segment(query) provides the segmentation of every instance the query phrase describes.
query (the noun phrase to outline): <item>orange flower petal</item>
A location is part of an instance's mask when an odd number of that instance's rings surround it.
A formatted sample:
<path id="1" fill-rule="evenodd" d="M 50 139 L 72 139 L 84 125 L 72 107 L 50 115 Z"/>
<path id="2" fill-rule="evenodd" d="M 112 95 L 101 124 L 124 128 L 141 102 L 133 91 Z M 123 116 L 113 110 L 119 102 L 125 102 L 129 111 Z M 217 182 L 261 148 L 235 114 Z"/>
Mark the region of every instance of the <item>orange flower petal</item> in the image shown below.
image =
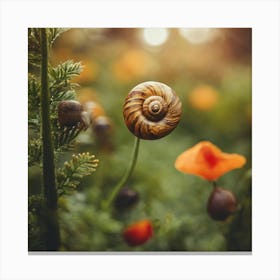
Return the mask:
<path id="1" fill-rule="evenodd" d="M 230 154 L 222 152 L 221 150 L 209 141 L 202 141 L 191 148 L 187 150 L 177 157 L 175 164 L 175 168 L 180 171 L 184 173 L 196 175 L 208 180 L 215 180 L 224 174 L 234 169 L 242 167 L 246 163 L 246 159 L 244 156 L 236 154 Z"/>

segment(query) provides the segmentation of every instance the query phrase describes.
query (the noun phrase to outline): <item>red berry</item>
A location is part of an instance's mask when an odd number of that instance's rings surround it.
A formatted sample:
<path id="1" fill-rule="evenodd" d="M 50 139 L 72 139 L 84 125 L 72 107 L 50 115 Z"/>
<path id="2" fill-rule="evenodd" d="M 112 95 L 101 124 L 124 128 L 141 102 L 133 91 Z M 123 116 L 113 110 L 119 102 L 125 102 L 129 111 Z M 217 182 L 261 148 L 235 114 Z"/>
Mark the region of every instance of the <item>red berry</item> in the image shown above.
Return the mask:
<path id="1" fill-rule="evenodd" d="M 237 203 L 236 199 L 234 195 L 231 191 L 227 190 L 217 187 L 216 186 L 210 195 L 210 196 L 208 200 L 207 211 L 210 216 L 215 220 L 219 220 L 222 221 L 229 217 L 236 209 Z"/>
<path id="2" fill-rule="evenodd" d="M 123 235 L 124 238 L 126 242 L 129 246 L 136 246 L 144 244 L 147 241 L 152 237 L 153 233 L 153 228 L 151 222 L 148 220 L 142 220 L 138 222 L 131 225 L 124 230 Z"/>

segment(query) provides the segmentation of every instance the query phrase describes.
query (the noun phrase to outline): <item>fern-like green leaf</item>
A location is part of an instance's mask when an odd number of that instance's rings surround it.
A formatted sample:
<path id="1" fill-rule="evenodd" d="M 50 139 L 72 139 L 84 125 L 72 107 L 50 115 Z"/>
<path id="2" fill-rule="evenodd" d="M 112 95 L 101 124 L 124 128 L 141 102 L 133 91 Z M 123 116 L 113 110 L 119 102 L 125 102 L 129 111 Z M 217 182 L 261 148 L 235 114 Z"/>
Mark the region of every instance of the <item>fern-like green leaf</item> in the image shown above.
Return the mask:
<path id="1" fill-rule="evenodd" d="M 29 28 L 28 31 L 28 61 L 29 65 L 30 65 L 37 68 L 40 67 L 41 56 L 40 51 L 40 28 Z M 64 32 L 68 30 L 67 28 L 47 28 L 47 33 L 49 45 L 49 47 L 51 47 L 56 39 Z"/>
<path id="2" fill-rule="evenodd" d="M 36 194 L 38 195 L 32 195 L 28 197 L 28 211 L 33 213 L 34 214 L 38 215 L 41 210 L 43 203 L 43 196 L 40 194 Z"/>
<path id="3" fill-rule="evenodd" d="M 70 28 L 49 28 L 47 29 L 48 33 L 48 38 L 49 46 L 51 47 L 55 40 L 63 33 L 69 29 Z"/>
<path id="4" fill-rule="evenodd" d="M 44 229 L 42 224 L 43 204 L 43 196 L 40 194 L 36 194 L 38 195 L 33 195 L 29 196 L 28 201 L 28 247 L 30 251 L 42 251 L 46 249 L 43 235 L 44 237 Z"/>
<path id="5" fill-rule="evenodd" d="M 42 154 L 42 143 L 40 139 L 30 139 L 28 143 L 28 166 L 32 166 L 32 165 L 40 163 Z"/>
<path id="6" fill-rule="evenodd" d="M 28 31 L 28 51 L 34 54 L 35 53 L 39 54 L 40 52 L 40 28 L 29 28 Z"/>
<path id="7" fill-rule="evenodd" d="M 39 112 L 40 100 L 40 84 L 39 82 L 34 75 L 30 74 L 28 76 L 28 120 L 33 129 L 35 129 L 39 130 L 39 122 L 40 116 Z M 35 121 L 31 121 L 33 120 L 37 120 L 37 122 Z"/>
<path id="8" fill-rule="evenodd" d="M 98 166 L 99 160 L 95 158 L 95 156 L 88 153 L 84 153 L 76 155 L 72 155 L 72 159 L 69 161 L 64 163 L 64 167 L 57 170 L 58 193 L 59 195 L 71 193 L 74 189 L 75 190 L 80 183 L 83 177 L 90 175 L 96 171 L 96 167 Z"/>
<path id="9" fill-rule="evenodd" d="M 84 130 L 84 126 L 80 123 L 75 126 L 69 127 L 59 127 L 56 121 L 56 132 L 54 136 L 55 148 L 58 149 L 62 149 L 66 147 L 71 147 L 72 143 L 82 130 Z M 55 123 L 54 126 L 55 128 Z"/>
<path id="10" fill-rule="evenodd" d="M 71 60 L 69 60 L 65 62 L 60 64 L 56 67 L 53 67 L 49 69 L 50 81 L 51 86 L 58 85 L 62 83 L 64 83 L 68 81 L 75 76 L 77 76 L 81 73 L 82 69 L 82 67 L 81 62 L 74 62 Z"/>
<path id="11" fill-rule="evenodd" d="M 76 92 L 73 90 L 64 90 L 60 92 L 55 95 L 52 96 L 52 100 L 51 101 L 53 104 L 56 103 L 56 106 L 58 102 L 65 100 L 75 100 L 76 98 Z"/>
<path id="12" fill-rule="evenodd" d="M 82 67 L 80 62 L 75 63 L 70 60 L 58 65 L 58 66 L 49 68 L 49 74 L 50 88 L 51 100 L 52 104 L 56 109 L 57 102 L 64 100 L 71 100 L 76 99 L 76 95 L 75 88 L 79 85 L 69 82 L 74 76 L 78 76 L 82 70 Z"/>
<path id="13" fill-rule="evenodd" d="M 49 67 L 49 76 L 50 86 L 51 102 L 50 106 L 52 126 L 53 126 L 55 148 L 57 151 L 66 149 L 71 147 L 73 141 L 78 135 L 85 127 L 80 123 L 73 127 L 61 127 L 58 125 L 57 114 L 57 109 L 59 101 L 68 100 L 76 100 L 76 93 L 74 87 L 77 85 L 70 82 L 71 78 L 80 74 L 82 67 L 80 62 L 74 63 L 73 61 L 69 60 L 55 67 Z"/>

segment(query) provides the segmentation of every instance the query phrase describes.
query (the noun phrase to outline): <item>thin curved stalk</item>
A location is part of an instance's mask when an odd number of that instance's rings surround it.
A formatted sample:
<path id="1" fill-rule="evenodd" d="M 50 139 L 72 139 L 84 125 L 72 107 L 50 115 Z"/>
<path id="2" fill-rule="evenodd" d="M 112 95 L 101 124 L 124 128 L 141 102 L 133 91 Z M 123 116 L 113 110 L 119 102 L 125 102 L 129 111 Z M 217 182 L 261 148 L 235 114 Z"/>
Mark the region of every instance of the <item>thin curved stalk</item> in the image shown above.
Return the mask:
<path id="1" fill-rule="evenodd" d="M 217 181 L 212 181 L 212 183 L 213 189 L 217 188 Z"/>
<path id="2" fill-rule="evenodd" d="M 130 164 L 126 172 L 122 178 L 119 182 L 114 188 L 107 201 L 104 202 L 104 208 L 108 208 L 111 204 L 115 198 L 118 193 L 125 184 L 131 175 L 133 171 L 137 160 L 139 148 L 140 140 L 140 138 L 136 137 L 135 139 L 134 146 L 133 150 L 132 157 Z"/>

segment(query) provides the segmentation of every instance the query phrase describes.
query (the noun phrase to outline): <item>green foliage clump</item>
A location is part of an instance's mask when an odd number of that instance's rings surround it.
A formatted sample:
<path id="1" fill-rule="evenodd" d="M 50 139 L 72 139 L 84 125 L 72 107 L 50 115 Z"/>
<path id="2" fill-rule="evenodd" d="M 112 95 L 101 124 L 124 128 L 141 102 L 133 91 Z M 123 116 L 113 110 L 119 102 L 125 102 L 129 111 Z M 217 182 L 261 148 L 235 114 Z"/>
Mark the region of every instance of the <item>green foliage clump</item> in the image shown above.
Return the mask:
<path id="1" fill-rule="evenodd" d="M 40 67 L 41 59 L 40 46 L 41 48 L 40 41 L 40 28 L 29 28 L 28 31 L 28 62 L 29 66 L 38 68 Z M 63 32 L 67 31 L 67 28 L 48 28 L 47 31 L 48 45 L 49 43 L 48 47 L 51 48 L 54 42 Z"/>
<path id="2" fill-rule="evenodd" d="M 58 117 L 57 106 L 60 101 L 77 99 L 75 89 L 79 86 L 71 82 L 72 78 L 80 74 L 82 70 L 82 66 L 80 62 L 67 61 L 55 67 L 48 65 L 48 78 L 49 82 L 47 86 L 50 92 L 50 116 L 52 141 L 54 142 L 54 151 L 56 180 L 58 184 L 57 189 L 59 195 L 68 194 L 72 191 L 77 188 L 83 177 L 92 174 L 98 165 L 98 161 L 95 156 L 88 153 L 73 155 L 71 160 L 65 161 L 64 167 L 59 168 L 60 158 L 66 152 L 73 150 L 77 143 L 76 139 L 80 133 L 85 127 L 79 123 L 71 127 L 61 127 L 58 122 Z M 29 64 L 28 85 L 28 129 L 29 134 L 28 145 L 28 164 L 29 168 L 36 166 L 42 167 L 43 145 L 44 138 L 42 136 L 42 121 L 40 109 L 41 99 L 41 92 L 40 67 L 42 58 L 41 53 L 40 28 L 29 28 L 28 33 L 29 46 L 28 59 Z M 34 189 L 29 189 L 29 250 L 45 250 L 46 246 L 44 238 L 45 230 L 43 221 L 47 219 L 46 199 L 43 195 L 42 185 L 41 183 Z M 66 29 L 57 28 L 47 28 L 48 48 L 51 48 L 54 42 Z"/>

